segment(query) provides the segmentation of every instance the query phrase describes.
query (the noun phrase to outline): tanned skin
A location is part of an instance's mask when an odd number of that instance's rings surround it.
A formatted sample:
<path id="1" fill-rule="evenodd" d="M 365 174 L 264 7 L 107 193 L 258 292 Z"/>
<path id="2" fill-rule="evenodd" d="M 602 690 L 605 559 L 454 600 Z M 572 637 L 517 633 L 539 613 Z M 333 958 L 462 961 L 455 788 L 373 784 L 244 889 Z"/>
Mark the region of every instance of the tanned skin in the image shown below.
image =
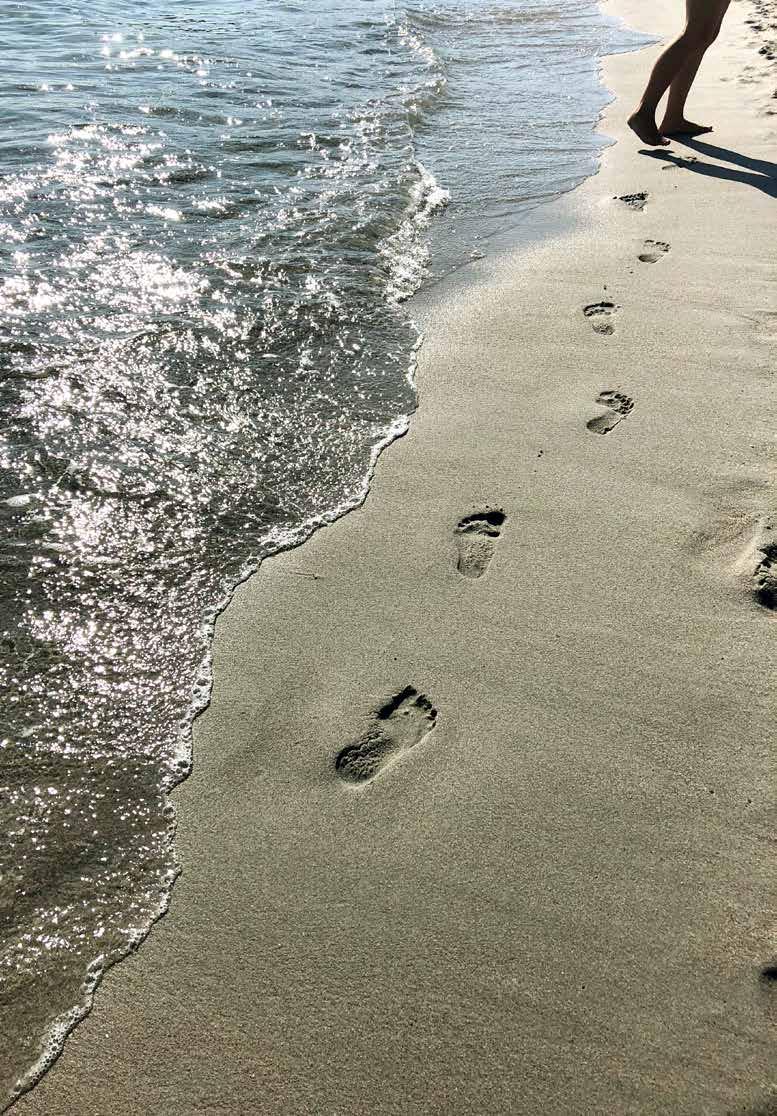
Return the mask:
<path id="1" fill-rule="evenodd" d="M 643 143 L 652 146 L 666 146 L 672 136 L 696 136 L 712 131 L 711 126 L 694 123 L 685 117 L 685 103 L 703 57 L 718 35 L 731 0 L 686 0 L 686 25 L 683 31 L 663 52 L 656 61 L 640 104 L 628 120 L 629 125 Z M 659 103 L 668 90 L 668 99 L 662 123 L 657 125 L 656 115 Z"/>

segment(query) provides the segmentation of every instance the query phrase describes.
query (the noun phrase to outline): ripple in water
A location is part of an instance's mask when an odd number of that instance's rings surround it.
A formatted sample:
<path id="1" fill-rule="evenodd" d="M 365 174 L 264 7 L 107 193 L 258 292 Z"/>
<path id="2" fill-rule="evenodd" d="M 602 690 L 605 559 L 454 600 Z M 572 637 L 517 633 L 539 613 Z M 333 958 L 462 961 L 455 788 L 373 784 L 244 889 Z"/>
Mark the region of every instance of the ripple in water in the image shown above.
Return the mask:
<path id="1" fill-rule="evenodd" d="M 363 499 L 376 454 L 405 428 L 414 406 L 412 367 L 417 336 L 400 306 L 423 281 L 429 260 L 427 226 L 453 196 L 439 233 L 440 259 L 460 263 L 478 235 L 584 177 L 596 155 L 592 127 L 603 98 L 596 81 L 596 56 L 614 34 L 590 4 L 451 2 L 418 6 L 347 0 L 248 6 L 234 0 L 138 3 L 72 0 L 56 7 L 34 0 L 2 6 L 7 42 L 0 189 L 0 518 L 6 538 L 1 554 L 0 672 L 4 696 L 0 745 L 0 807 L 6 840 L 0 852 L 0 1094 L 10 1099 L 40 1075 L 87 1004 L 101 972 L 137 945 L 167 904 L 176 869 L 169 791 L 189 770 L 192 715 L 208 701 L 210 629 L 235 584 L 270 554 L 298 542 Z"/>

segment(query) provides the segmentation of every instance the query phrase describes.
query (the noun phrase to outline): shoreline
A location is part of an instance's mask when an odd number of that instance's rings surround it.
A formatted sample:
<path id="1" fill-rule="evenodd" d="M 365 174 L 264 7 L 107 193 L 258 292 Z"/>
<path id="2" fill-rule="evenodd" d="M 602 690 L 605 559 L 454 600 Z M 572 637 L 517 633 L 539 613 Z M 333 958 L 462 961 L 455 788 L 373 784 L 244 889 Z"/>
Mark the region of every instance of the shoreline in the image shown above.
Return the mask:
<path id="1" fill-rule="evenodd" d="M 769 249 L 775 195 L 763 175 L 775 125 L 750 109 L 737 79 L 720 80 L 743 56 L 744 15 L 735 8 L 724 40 L 702 70 L 697 103 L 720 118 L 710 142 L 693 148 L 698 163 L 641 157 L 619 120 L 655 49 L 605 59 L 603 75 L 616 96 L 603 116 L 617 143 L 604 151 L 599 172 L 561 200 L 576 219 L 565 231 L 475 269 L 480 280 L 434 301 L 418 360 L 419 405 L 408 433 L 380 457 L 366 503 L 296 548 L 266 560 L 217 621 L 212 705 L 195 725 L 195 771 L 175 793 L 182 872 L 168 913 L 136 954 L 111 971 L 57 1064 L 13 1112 L 199 1111 L 216 1112 L 741 1112 L 771 1096 L 773 993 L 758 976 L 777 948 L 769 742 L 774 696 L 768 661 L 773 619 L 753 595 L 775 471 L 769 403 L 774 396 L 774 266 Z M 334 760 L 373 727 L 373 712 L 410 688 L 434 705 L 435 717 L 412 694 L 403 705 L 413 747 L 372 784 L 344 785 Z M 455 529 L 465 518 L 497 512 L 499 534 Z M 636 0 L 617 0 L 617 14 L 643 29 Z M 666 32 L 676 5 L 661 0 L 650 18 Z M 650 195 L 640 212 L 614 200 L 642 189 Z M 595 403 L 600 391 L 618 392 L 614 407 Z M 585 424 L 614 423 L 604 439 Z"/>

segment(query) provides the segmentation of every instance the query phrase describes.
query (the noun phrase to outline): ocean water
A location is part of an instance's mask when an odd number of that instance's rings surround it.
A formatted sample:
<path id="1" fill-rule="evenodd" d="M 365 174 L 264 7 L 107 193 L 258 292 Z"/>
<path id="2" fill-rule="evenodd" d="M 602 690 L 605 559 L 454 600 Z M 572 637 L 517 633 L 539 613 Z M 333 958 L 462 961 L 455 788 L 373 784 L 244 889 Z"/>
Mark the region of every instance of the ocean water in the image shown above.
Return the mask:
<path id="1" fill-rule="evenodd" d="M 591 0 L 266 0 L 251 5 L 232 0 L 0 0 L 5 46 L 0 85 L 0 527 L 0 680 L 3 692 L 0 741 L 0 1108 L 38 1078 L 86 1009 L 103 970 L 137 946 L 168 903 L 177 869 L 169 791 L 190 769 L 191 720 L 208 700 L 211 625 L 236 584 L 270 554 L 296 544 L 364 499 L 376 455 L 405 429 L 415 405 L 412 293 L 487 249 L 489 237 L 514 225 L 528 209 L 571 188 L 594 170 L 601 143 L 593 128 L 606 98 L 596 69 L 602 52 L 633 47 L 637 39 L 604 18 Z"/>

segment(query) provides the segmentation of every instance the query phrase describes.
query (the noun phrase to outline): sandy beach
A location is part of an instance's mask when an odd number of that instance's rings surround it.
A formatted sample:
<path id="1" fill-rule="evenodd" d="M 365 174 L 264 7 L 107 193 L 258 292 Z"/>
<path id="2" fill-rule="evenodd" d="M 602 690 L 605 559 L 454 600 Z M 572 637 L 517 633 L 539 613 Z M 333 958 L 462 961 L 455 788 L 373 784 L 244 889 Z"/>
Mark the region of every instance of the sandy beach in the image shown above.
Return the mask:
<path id="1" fill-rule="evenodd" d="M 547 230 L 519 250 L 477 263 L 424 299 L 418 409 L 409 432 L 381 456 L 365 504 L 297 549 L 270 559 L 238 592 L 216 627 L 213 702 L 195 726 L 193 775 L 174 793 L 181 873 L 169 910 L 136 954 L 110 972 L 54 1068 L 13 1110 L 21 1116 L 124 1113 L 294 1114 L 499 1113 L 735 1114 L 777 1112 L 777 801 L 773 776 L 777 583 L 777 411 L 776 114 L 774 61 L 759 51 L 752 5 L 736 0 L 693 94 L 693 115 L 716 124 L 710 137 L 646 152 L 623 124 L 659 47 L 605 59 L 603 81 L 616 94 L 600 128 L 614 139 L 597 176 L 532 218 Z M 657 38 L 676 32 L 680 4 L 616 0 L 606 10 Z"/>

